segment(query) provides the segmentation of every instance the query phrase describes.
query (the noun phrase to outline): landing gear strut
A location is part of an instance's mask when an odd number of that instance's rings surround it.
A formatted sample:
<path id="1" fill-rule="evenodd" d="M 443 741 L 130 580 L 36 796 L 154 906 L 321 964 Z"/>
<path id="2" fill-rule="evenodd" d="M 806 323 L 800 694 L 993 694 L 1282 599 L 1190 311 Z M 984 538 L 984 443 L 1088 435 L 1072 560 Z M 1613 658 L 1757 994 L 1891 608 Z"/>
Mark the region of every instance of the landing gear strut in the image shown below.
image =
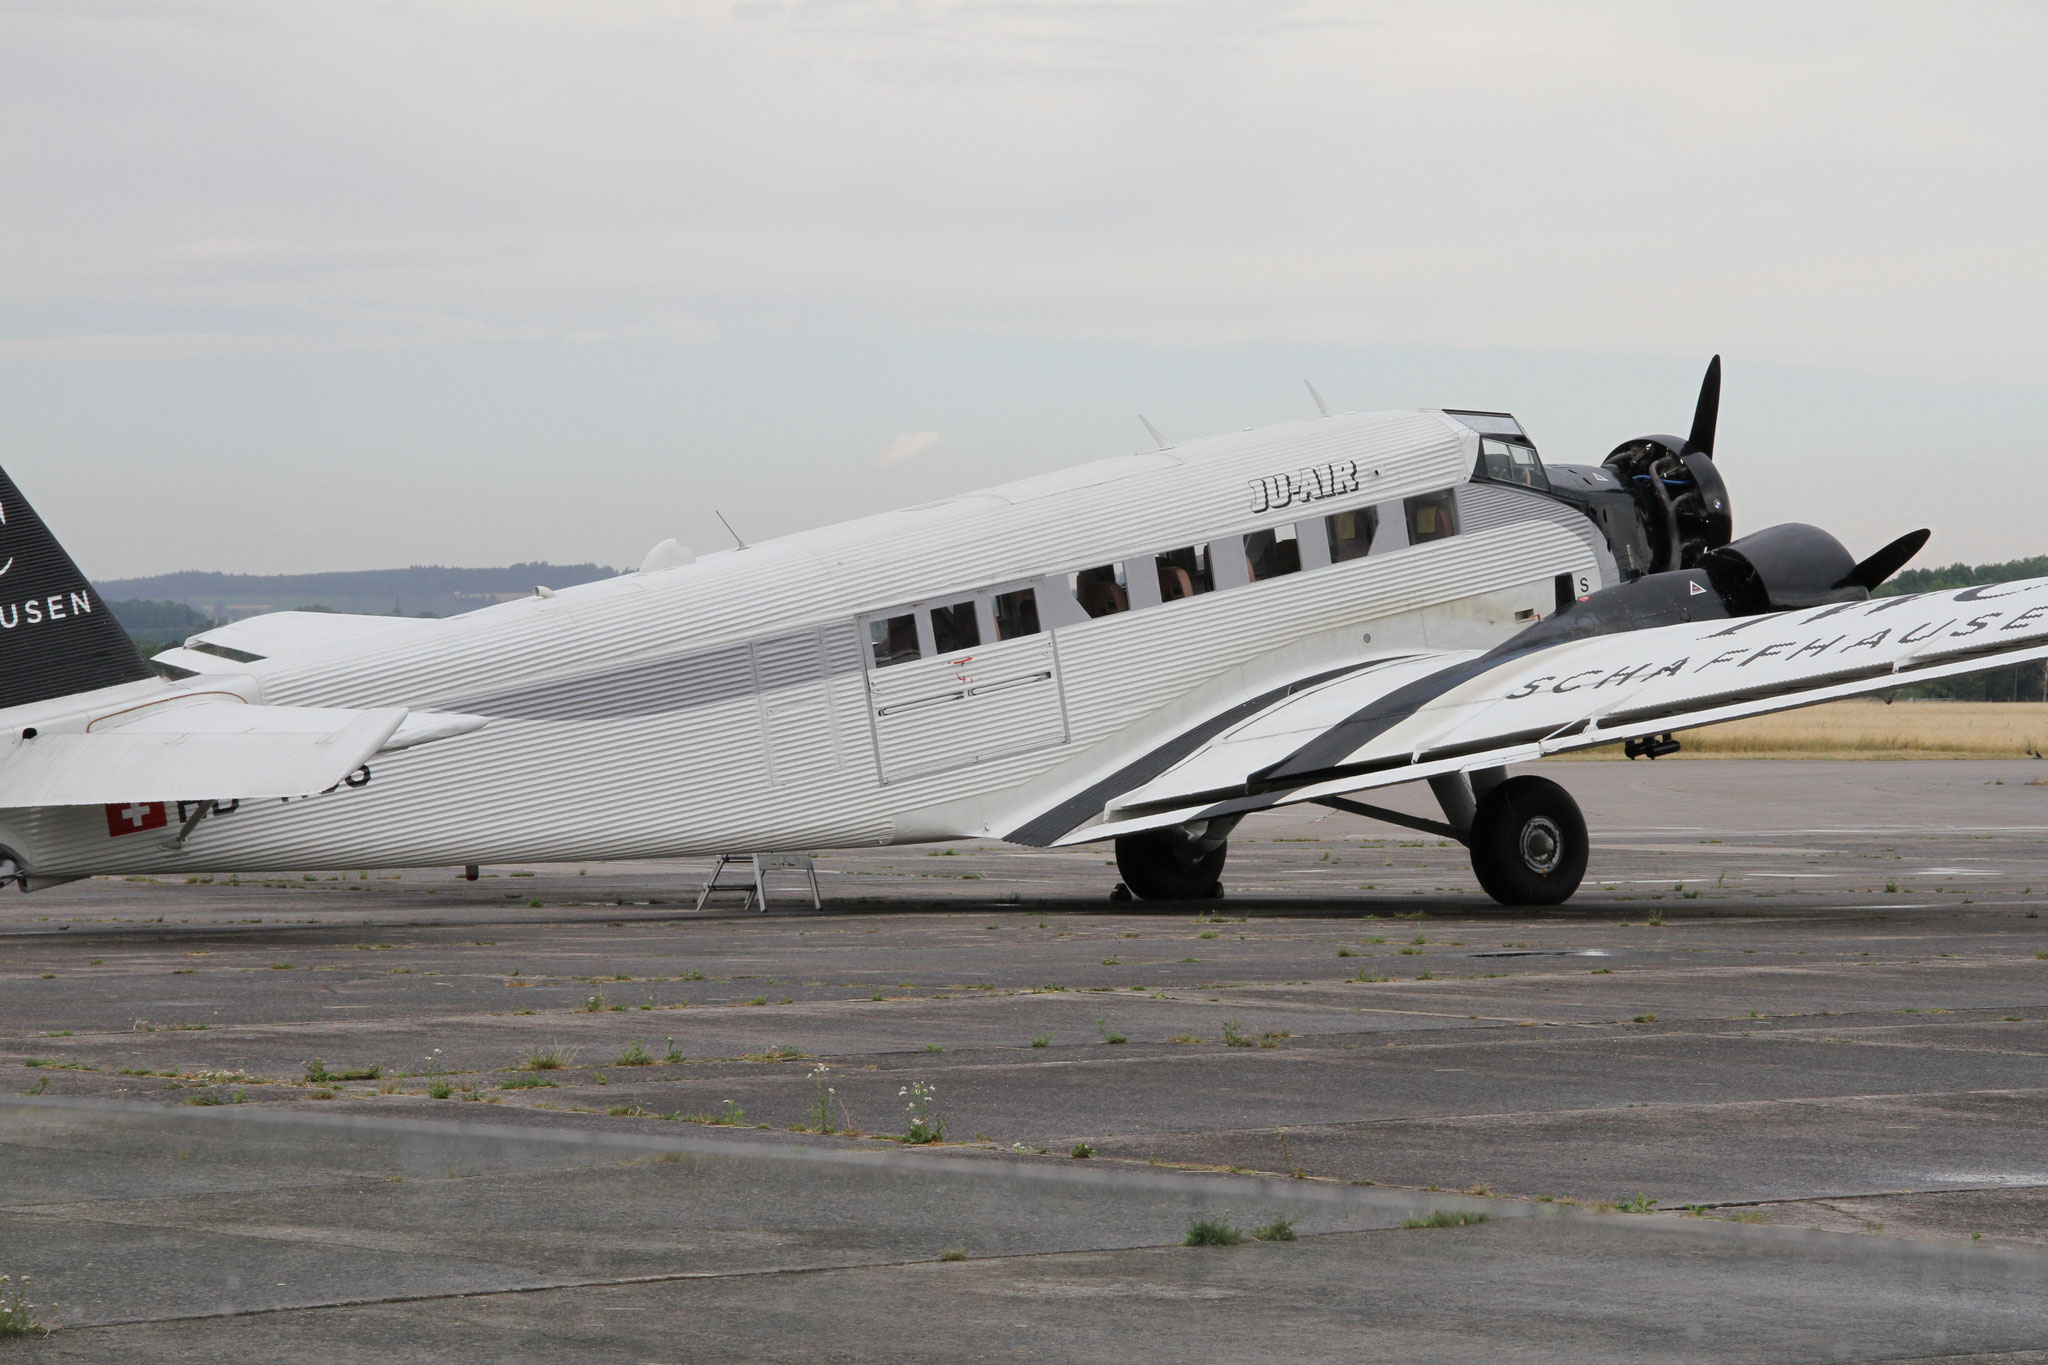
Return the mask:
<path id="1" fill-rule="evenodd" d="M 1483 890 L 1503 905 L 1557 905 L 1569 899 L 1581 884 L 1588 860 L 1589 842 L 1584 818 L 1571 795 L 1554 781 L 1528 774 L 1501 781 L 1478 800 L 1468 838 L 1471 863 Z"/>
<path id="2" fill-rule="evenodd" d="M 1117 867 L 1129 892 L 1142 900 L 1200 900 L 1221 897 L 1220 875 L 1227 857 L 1227 833 L 1231 823 L 1212 822 L 1209 832 L 1199 836 L 1183 828 L 1168 828 L 1119 837 L 1114 842 Z"/>

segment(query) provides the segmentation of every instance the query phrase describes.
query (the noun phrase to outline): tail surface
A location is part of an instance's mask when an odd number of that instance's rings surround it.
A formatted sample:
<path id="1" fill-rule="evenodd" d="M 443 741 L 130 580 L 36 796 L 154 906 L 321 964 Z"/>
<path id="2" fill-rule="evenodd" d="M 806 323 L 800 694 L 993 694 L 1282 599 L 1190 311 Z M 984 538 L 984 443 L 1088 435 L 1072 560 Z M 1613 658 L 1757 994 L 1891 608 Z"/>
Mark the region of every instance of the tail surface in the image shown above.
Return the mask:
<path id="1" fill-rule="evenodd" d="M 128 635 L 4 470 L 0 470 L 0 709 L 152 678 L 154 674 Z"/>

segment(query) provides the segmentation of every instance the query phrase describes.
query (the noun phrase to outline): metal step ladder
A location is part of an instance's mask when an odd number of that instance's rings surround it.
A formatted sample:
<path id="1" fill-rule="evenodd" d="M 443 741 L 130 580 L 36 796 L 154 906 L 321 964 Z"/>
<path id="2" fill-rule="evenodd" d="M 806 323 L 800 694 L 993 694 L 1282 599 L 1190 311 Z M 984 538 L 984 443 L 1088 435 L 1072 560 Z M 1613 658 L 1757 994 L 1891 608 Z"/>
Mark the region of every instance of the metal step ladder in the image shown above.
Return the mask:
<path id="1" fill-rule="evenodd" d="M 810 898 L 814 909 L 822 909 L 822 901 L 813 858 L 809 853 L 720 854 L 711 877 L 702 887 L 694 909 L 701 912 L 714 894 L 742 893 L 744 897 L 740 911 L 755 908 L 765 913 L 769 902 L 767 875 L 771 873 L 802 873 L 807 880 Z M 739 867 L 739 881 L 723 882 L 728 867 Z"/>

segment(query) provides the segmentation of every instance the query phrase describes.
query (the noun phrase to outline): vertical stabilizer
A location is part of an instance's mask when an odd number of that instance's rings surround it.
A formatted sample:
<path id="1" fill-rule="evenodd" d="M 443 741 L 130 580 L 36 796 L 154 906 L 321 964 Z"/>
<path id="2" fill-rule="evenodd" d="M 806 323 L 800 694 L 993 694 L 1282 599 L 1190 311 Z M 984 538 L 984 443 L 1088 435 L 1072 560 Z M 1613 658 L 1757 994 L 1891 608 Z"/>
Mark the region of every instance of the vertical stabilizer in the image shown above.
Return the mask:
<path id="1" fill-rule="evenodd" d="M 4 471 L 0 469 L 0 709 L 140 680 L 155 676 L 125 631 Z"/>

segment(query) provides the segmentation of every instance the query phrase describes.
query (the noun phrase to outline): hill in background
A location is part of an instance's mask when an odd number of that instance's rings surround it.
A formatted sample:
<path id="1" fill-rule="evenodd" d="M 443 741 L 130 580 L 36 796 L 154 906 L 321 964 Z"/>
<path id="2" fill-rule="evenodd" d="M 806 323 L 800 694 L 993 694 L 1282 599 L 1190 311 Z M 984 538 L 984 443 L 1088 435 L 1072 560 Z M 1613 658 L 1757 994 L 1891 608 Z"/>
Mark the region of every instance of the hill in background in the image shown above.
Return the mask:
<path id="1" fill-rule="evenodd" d="M 421 566 L 399 569 L 287 575 L 249 575 L 191 571 L 97 583 L 102 599 L 148 654 L 214 625 L 278 610 L 313 610 L 357 614 L 444 617 L 532 594 L 535 587 L 563 588 L 616 575 L 619 570 L 595 564 L 561 566 L 543 563 L 523 563 L 501 568 L 460 568 Z"/>

